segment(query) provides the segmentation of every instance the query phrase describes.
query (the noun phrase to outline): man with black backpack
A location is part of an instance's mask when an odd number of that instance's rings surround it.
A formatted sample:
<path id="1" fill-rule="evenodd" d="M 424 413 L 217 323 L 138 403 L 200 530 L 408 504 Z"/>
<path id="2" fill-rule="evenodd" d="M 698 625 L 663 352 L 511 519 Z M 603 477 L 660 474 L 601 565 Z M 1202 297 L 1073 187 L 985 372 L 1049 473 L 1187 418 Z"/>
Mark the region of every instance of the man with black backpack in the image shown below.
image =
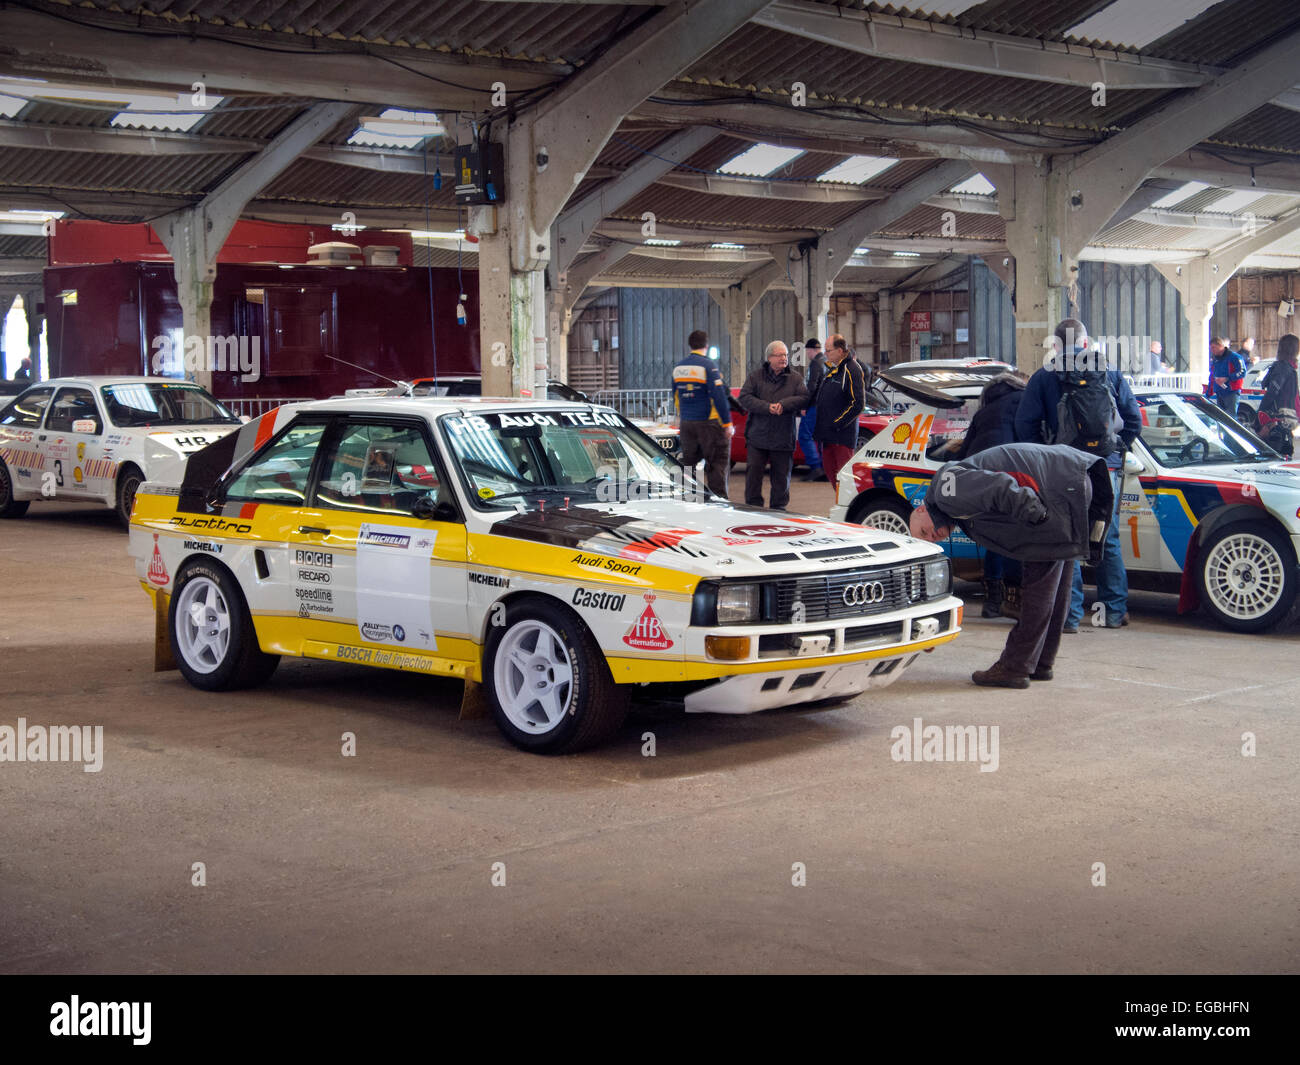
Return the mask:
<path id="1" fill-rule="evenodd" d="M 1054 333 L 1054 352 L 1031 377 L 1016 414 L 1016 439 L 1022 442 L 1063 444 L 1105 458 L 1112 475 L 1116 497 L 1122 492 L 1123 456 L 1141 430 L 1141 412 L 1132 391 L 1118 369 L 1108 369 L 1105 355 L 1092 347 L 1084 323 L 1074 318 L 1060 321 Z M 1128 585 L 1119 536 L 1119 520 L 1111 521 L 1102 555 L 1096 567 L 1097 599 L 1105 605 L 1105 628 L 1119 628 L 1128 623 Z M 1070 608 L 1062 631 L 1076 633 L 1083 615 L 1083 589 L 1081 569 L 1076 562 Z"/>

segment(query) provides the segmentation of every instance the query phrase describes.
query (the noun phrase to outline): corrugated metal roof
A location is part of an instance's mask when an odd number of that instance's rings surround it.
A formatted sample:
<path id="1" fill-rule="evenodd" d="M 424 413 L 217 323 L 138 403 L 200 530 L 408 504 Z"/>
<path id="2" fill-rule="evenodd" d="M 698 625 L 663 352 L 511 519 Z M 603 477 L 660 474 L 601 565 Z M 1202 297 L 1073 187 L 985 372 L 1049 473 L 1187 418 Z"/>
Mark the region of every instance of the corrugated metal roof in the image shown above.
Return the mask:
<path id="1" fill-rule="evenodd" d="M 450 165 L 445 156 L 442 162 L 444 178 L 441 190 L 433 190 L 434 159 L 430 154 L 428 179 L 421 173 L 399 173 L 366 169 L 301 157 L 258 194 L 259 198 L 291 200 L 327 204 L 402 206 L 423 206 L 427 195 L 430 208 L 454 209 L 454 184 L 448 177 Z"/>
<path id="2" fill-rule="evenodd" d="M 269 2 L 206 0 L 172 3 L 161 0 L 121 0 L 77 5 L 141 16 L 139 24 L 146 27 L 166 26 L 183 32 L 187 25 L 234 26 L 265 30 L 284 35 L 324 36 L 382 44 L 402 44 L 451 51 L 536 59 L 558 59 L 568 63 L 579 63 L 624 28 L 655 10 L 641 6 L 574 4 L 505 4 L 450 0 L 431 3 L 408 0 L 378 0 L 363 5 L 322 0 L 296 0 Z"/>
<path id="3" fill-rule="evenodd" d="M 1100 247 L 1122 247 L 1145 248 L 1157 250 L 1206 250 L 1224 241 L 1224 231 L 1199 229 L 1171 226 L 1153 225 L 1130 219 L 1098 235 L 1091 243 Z"/>
<path id="4" fill-rule="evenodd" d="M 70 190 L 160 192 L 197 197 L 217 183 L 229 168 L 242 160 L 244 156 L 214 155 L 162 155 L 140 156 L 9 148 L 0 153 L 0 180 L 5 188 L 18 186 Z"/>
<path id="5" fill-rule="evenodd" d="M 944 237 L 944 208 L 922 205 L 903 217 L 885 226 L 880 232 L 892 236 L 913 236 Z M 957 239 L 1004 240 L 1006 231 L 1005 221 L 997 214 L 955 213 L 956 217 Z"/>
<path id="6" fill-rule="evenodd" d="M 861 207 L 857 202 L 824 203 L 719 195 L 654 185 L 617 209 L 610 217 L 626 220 L 638 220 L 644 211 L 654 212 L 658 223 L 695 226 L 773 229 L 829 229 Z"/>
<path id="7" fill-rule="evenodd" d="M 7 258 L 45 258 L 47 253 L 47 238 L 40 236 L 10 235 L 0 235 L 0 257 Z M 7 281 L 8 277 L 2 277 L 0 281 Z"/>

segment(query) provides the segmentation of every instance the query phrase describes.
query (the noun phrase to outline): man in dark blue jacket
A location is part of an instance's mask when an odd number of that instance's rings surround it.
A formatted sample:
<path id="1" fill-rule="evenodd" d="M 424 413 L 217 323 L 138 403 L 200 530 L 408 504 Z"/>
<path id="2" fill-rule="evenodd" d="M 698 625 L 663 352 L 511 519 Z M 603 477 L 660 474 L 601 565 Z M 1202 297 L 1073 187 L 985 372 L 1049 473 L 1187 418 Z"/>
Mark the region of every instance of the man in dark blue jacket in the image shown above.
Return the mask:
<path id="1" fill-rule="evenodd" d="M 1055 441 L 1058 430 L 1057 411 L 1062 392 L 1061 377 L 1054 367 L 1045 365 L 1031 376 L 1016 414 L 1016 437 L 1019 442 L 1050 443 Z M 1119 536 L 1119 523 L 1117 519 L 1111 522 L 1100 562 L 1096 568 L 1097 600 L 1105 605 L 1105 628 L 1118 628 L 1128 623 L 1128 585 Z M 1116 494 L 1122 492 L 1123 455 L 1141 432 L 1141 412 L 1132 391 L 1118 369 L 1109 369 L 1107 377 L 1123 426 L 1118 435 L 1122 446 L 1107 458 Z M 1085 325 L 1077 319 L 1064 319 L 1055 329 L 1056 364 L 1069 366 L 1070 361 L 1089 352 L 1090 344 Z M 1075 563 L 1071 603 L 1063 631 L 1067 633 L 1077 632 L 1083 613 L 1083 585 L 1080 565 Z"/>
<path id="2" fill-rule="evenodd" d="M 822 449 L 823 466 L 828 480 L 834 485 L 841 469 L 851 458 L 857 446 L 858 418 L 865 406 L 865 382 L 862 368 L 849 350 L 843 335 L 834 334 L 828 339 L 826 356 L 828 368 L 816 395 L 814 437 Z"/>
<path id="3" fill-rule="evenodd" d="M 1227 340 L 1222 337 L 1214 337 L 1210 343 L 1211 363 L 1209 390 L 1216 404 L 1235 419 L 1246 370 L 1245 361 L 1241 355 L 1231 349 Z"/>
<path id="4" fill-rule="evenodd" d="M 708 487 L 716 495 L 727 498 L 731 438 L 735 430 L 731 420 L 730 401 L 717 364 L 707 356 L 708 336 L 703 330 L 694 330 L 687 339 L 692 352 L 675 365 L 673 372 L 674 401 L 677 409 L 683 462 L 691 470 L 703 459 Z"/>

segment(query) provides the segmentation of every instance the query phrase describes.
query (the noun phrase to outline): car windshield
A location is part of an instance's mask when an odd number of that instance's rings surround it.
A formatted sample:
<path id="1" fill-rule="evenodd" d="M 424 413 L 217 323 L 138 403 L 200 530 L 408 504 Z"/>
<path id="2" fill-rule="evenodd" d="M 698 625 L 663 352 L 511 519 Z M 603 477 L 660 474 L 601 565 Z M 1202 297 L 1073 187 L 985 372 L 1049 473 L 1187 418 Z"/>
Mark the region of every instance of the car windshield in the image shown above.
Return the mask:
<path id="1" fill-rule="evenodd" d="M 1169 394 L 1140 397 L 1142 420 L 1141 439 L 1157 461 L 1168 469 L 1208 463 L 1232 463 L 1246 461 L 1274 461 L 1280 457 L 1217 407 L 1202 398 Z"/>
<path id="2" fill-rule="evenodd" d="M 101 391 L 109 418 L 118 427 L 127 428 L 181 425 L 238 424 L 239 420 L 201 388 L 193 385 L 158 382 L 133 382 L 102 386 Z"/>
<path id="3" fill-rule="evenodd" d="M 471 498 L 477 507 L 541 507 L 562 497 L 585 502 L 654 498 L 704 498 L 708 494 L 655 444 L 618 413 L 600 409 L 538 410 L 472 415 L 446 415 L 440 421 Z"/>

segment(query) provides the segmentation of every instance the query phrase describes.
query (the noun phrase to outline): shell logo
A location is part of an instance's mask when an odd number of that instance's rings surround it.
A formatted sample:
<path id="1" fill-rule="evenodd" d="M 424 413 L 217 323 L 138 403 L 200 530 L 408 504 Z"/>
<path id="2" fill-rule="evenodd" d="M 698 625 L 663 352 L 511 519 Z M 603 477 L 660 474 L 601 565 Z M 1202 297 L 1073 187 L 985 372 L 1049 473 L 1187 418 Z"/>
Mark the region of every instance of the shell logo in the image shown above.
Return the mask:
<path id="1" fill-rule="evenodd" d="M 923 448 L 928 440 L 934 420 L 934 415 L 925 415 L 917 414 L 912 419 L 911 423 L 902 422 L 893 430 L 892 439 L 895 444 L 908 450 Z"/>

